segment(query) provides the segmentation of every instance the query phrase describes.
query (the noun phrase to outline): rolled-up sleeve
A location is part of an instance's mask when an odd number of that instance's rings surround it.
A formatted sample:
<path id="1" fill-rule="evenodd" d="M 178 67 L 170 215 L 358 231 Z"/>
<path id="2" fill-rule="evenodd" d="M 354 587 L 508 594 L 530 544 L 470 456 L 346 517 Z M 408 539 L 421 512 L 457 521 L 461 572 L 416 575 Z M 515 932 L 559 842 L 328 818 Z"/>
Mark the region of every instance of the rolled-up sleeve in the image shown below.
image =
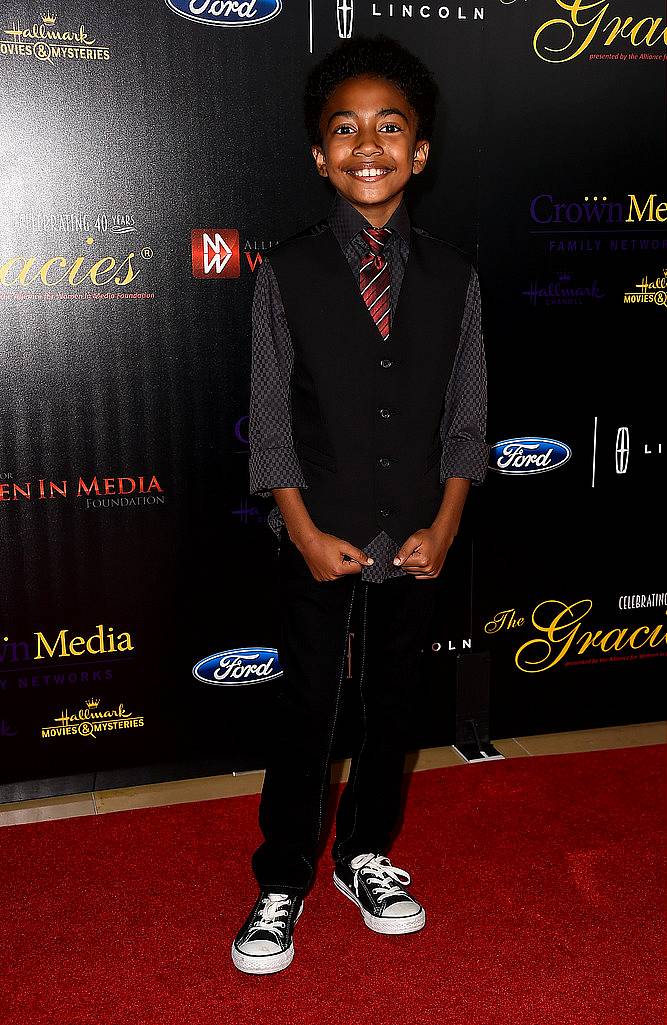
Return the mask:
<path id="1" fill-rule="evenodd" d="M 486 442 L 487 396 L 487 373 L 481 319 L 481 300 L 478 273 L 472 264 L 462 320 L 459 344 L 446 396 L 440 431 L 440 436 L 443 443 L 439 478 L 443 484 L 449 476 L 469 479 L 478 486 L 484 482 L 488 467 L 489 447 Z"/>
<path id="2" fill-rule="evenodd" d="M 290 379 L 293 361 L 293 346 L 276 278 L 268 260 L 264 258 L 257 271 L 252 309 L 252 350 L 250 404 L 248 436 L 249 440 L 249 494 L 264 497 L 272 496 L 272 488 L 307 486 L 293 446 L 290 403 Z"/>

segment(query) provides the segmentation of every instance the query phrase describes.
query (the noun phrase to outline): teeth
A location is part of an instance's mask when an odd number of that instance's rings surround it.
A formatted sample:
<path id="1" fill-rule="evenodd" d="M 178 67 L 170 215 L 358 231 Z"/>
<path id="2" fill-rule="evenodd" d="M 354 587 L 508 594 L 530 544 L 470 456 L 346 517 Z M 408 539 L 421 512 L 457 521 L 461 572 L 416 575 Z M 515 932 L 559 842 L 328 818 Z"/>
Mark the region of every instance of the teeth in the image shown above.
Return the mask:
<path id="1" fill-rule="evenodd" d="M 357 177 L 372 178 L 382 176 L 387 173 L 387 169 L 373 168 L 363 169 L 350 171 L 349 173 Z"/>

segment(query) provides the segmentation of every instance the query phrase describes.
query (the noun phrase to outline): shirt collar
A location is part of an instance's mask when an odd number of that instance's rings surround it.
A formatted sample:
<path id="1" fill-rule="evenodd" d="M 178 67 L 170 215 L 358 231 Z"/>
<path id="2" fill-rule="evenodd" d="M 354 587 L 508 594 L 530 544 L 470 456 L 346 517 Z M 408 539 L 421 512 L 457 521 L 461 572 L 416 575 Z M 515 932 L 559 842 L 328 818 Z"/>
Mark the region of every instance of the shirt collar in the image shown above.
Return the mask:
<path id="1" fill-rule="evenodd" d="M 328 223 L 343 249 L 364 227 L 372 227 L 371 223 L 345 198 L 337 192 L 327 217 Z M 402 198 L 400 204 L 383 227 L 394 229 L 409 246 L 410 239 L 410 218 L 404 200 Z"/>

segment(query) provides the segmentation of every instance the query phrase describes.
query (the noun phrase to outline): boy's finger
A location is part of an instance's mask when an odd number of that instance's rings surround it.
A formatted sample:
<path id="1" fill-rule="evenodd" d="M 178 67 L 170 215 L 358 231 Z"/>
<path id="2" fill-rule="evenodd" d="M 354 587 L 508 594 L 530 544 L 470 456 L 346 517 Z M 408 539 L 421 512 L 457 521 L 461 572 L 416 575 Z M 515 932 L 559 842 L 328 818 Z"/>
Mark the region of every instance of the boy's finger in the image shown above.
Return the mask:
<path id="1" fill-rule="evenodd" d="M 367 556 L 364 551 L 351 545 L 346 545 L 345 548 L 341 549 L 343 560 L 346 564 L 351 558 L 361 565 L 372 565 L 374 561 L 371 557 Z"/>
<path id="2" fill-rule="evenodd" d="M 406 539 L 399 549 L 393 561 L 395 565 L 402 565 L 405 561 L 421 543 L 421 539 L 417 535 L 413 534 Z"/>

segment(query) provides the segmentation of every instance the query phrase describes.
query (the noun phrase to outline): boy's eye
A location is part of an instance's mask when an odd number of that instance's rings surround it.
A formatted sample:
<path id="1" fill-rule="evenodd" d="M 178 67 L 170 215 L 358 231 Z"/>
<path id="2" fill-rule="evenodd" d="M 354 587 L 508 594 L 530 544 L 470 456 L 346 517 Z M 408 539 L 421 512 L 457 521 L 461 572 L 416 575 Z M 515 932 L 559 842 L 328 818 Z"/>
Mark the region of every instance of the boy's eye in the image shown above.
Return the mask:
<path id="1" fill-rule="evenodd" d="M 333 129 L 333 134 L 348 134 L 347 129 L 351 131 L 355 131 L 355 126 L 348 124 L 342 124 Z M 399 132 L 403 130 L 401 126 L 395 123 L 386 123 L 381 125 L 378 131 L 382 131 L 385 129 L 392 129 L 388 134 L 392 134 L 395 132 Z"/>

